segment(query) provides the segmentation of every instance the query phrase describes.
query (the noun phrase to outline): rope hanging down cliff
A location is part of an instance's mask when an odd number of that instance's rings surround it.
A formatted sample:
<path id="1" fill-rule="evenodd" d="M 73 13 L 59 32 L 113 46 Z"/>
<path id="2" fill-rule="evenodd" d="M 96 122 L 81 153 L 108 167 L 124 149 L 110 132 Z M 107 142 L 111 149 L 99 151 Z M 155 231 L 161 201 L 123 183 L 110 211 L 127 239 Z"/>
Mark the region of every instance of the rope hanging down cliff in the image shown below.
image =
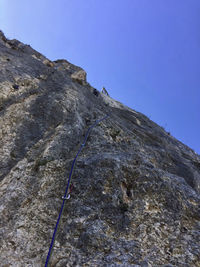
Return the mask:
<path id="1" fill-rule="evenodd" d="M 67 201 L 67 195 L 70 184 L 71 179 L 75 163 L 77 158 L 79 154 L 82 150 L 86 143 L 86 142 L 91 130 L 98 124 L 102 121 L 108 118 L 111 115 L 106 115 L 106 116 L 99 120 L 96 120 L 88 129 L 83 142 L 80 147 L 73 161 L 70 172 L 66 188 L 64 196 L 62 198 L 63 200 L 59 215 L 57 220 L 56 224 L 52 238 L 48 253 L 45 264 L 45 267 L 47 267 L 50 260 L 50 258 L 54 243 L 56 235 L 56 234 L 61 217 L 63 210 L 65 202 L 66 199 Z"/>

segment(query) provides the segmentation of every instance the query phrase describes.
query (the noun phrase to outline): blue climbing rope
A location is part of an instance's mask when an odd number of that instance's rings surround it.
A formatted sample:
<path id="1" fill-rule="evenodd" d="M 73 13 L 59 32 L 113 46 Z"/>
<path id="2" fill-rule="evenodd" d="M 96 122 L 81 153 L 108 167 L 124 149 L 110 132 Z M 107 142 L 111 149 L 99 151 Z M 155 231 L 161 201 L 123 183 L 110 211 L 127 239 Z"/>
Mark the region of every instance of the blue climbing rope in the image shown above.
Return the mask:
<path id="1" fill-rule="evenodd" d="M 85 145 L 91 130 L 98 124 L 102 121 L 108 118 L 110 116 L 109 114 L 107 115 L 101 119 L 100 120 L 96 120 L 88 129 L 85 136 L 84 140 L 79 149 L 73 161 L 70 172 L 66 188 L 64 196 L 62 198 L 63 200 L 59 215 L 57 220 L 56 224 L 52 238 L 48 253 L 45 264 L 45 267 L 47 267 L 50 260 L 50 258 L 54 243 L 56 235 L 56 234 L 61 217 L 63 210 L 65 202 L 65 201 L 67 198 L 67 193 L 69 188 L 72 175 L 75 163 L 77 158 L 79 154 L 82 150 Z"/>

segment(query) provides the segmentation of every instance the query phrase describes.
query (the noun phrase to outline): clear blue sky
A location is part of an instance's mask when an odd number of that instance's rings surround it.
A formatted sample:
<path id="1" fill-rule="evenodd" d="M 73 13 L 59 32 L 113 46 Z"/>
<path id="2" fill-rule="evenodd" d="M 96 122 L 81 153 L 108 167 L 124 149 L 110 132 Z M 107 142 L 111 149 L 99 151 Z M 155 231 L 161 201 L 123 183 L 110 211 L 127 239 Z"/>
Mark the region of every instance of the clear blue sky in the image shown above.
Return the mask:
<path id="1" fill-rule="evenodd" d="M 63 58 L 85 69 L 88 75 L 88 81 L 96 88 L 100 90 L 105 85 L 111 96 L 132 108 L 143 113 L 162 126 L 174 136 L 200 154 L 200 0 L 194 0 L 67 0 L 36 0 L 32 1 L 24 0 L 0 0 L 0 27 L 9 39 L 15 38 L 31 46 L 52 60 Z"/>

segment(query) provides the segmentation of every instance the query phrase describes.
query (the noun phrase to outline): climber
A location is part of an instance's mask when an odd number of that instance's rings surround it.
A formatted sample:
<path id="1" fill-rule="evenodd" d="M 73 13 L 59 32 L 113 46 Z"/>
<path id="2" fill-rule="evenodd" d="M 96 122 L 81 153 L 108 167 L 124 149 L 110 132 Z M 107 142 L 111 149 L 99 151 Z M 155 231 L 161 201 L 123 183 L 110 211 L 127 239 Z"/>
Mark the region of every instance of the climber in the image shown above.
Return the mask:
<path id="1" fill-rule="evenodd" d="M 93 89 L 93 94 L 98 97 L 99 93 L 96 89 Z"/>
<path id="2" fill-rule="evenodd" d="M 101 93 L 105 94 L 105 95 L 109 96 L 109 95 L 106 89 L 105 88 L 104 86 L 101 91 Z"/>

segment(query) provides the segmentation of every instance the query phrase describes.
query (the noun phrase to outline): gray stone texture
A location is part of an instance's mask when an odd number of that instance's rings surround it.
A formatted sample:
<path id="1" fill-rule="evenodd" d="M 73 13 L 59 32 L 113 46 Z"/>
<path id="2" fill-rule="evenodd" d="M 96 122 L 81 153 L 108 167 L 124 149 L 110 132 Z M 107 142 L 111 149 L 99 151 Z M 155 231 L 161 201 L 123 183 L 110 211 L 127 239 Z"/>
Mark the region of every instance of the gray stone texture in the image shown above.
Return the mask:
<path id="1" fill-rule="evenodd" d="M 0 227 L 0 266 L 5 267 L 44 266 L 53 232 L 60 209 L 72 162 L 89 126 L 109 113 L 110 117 L 97 125 L 92 131 L 83 150 L 77 160 L 72 179 L 74 187 L 69 200 L 67 200 L 56 238 L 49 266 L 63 267 L 68 266 L 139 266 L 143 267 L 160 266 L 174 266 L 187 267 L 200 266 L 200 196 L 200 157 L 191 149 L 177 140 L 162 128 L 144 115 L 129 108 L 93 88 L 86 80 L 86 72 L 65 60 L 51 61 L 30 47 L 16 40 L 9 40 L 0 31 L 0 210 L 1 214 Z"/>

